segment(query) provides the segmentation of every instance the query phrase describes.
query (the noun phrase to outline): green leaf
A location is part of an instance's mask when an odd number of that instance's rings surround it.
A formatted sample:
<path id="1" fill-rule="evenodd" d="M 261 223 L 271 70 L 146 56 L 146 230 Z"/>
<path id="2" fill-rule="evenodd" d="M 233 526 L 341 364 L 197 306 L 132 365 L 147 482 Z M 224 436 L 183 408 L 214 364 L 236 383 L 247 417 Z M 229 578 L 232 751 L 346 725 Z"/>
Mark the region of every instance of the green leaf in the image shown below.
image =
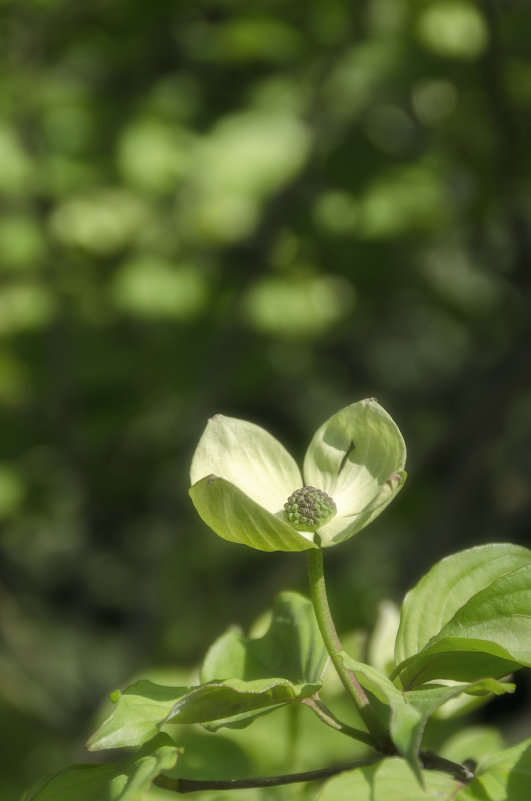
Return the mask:
<path id="1" fill-rule="evenodd" d="M 23 801 L 139 801 L 149 788 L 152 782 L 161 771 L 171 769 L 176 763 L 178 750 L 169 736 L 165 734 L 159 734 L 142 748 L 140 752 L 129 760 L 121 764 L 87 765 L 74 765 L 41 781 L 28 791 Z"/>
<path id="2" fill-rule="evenodd" d="M 381 513 L 403 485 L 406 450 L 403 438 L 397 426 L 385 410 L 373 399 L 367 399 L 350 405 L 331 417 L 318 429 L 309 446 L 305 457 L 303 470 L 305 483 L 322 489 L 333 498 L 337 506 L 337 516 L 319 530 L 323 545 L 334 545 L 349 538 Z"/>
<path id="3" fill-rule="evenodd" d="M 472 782 L 458 794 L 456 801 L 529 801 L 531 784 L 531 737 L 523 742 L 513 747 L 489 756 L 481 763 Z"/>
<path id="4" fill-rule="evenodd" d="M 159 685 L 147 680 L 140 680 L 119 693 L 115 709 L 111 715 L 88 741 L 87 748 L 91 750 L 138 746 L 156 735 L 177 701 L 190 690 L 186 687 L 175 687 Z"/>
<path id="5" fill-rule="evenodd" d="M 460 782 L 446 774 L 433 771 L 423 771 L 423 787 L 419 782 L 404 760 L 397 758 L 389 758 L 368 767 L 359 768 L 339 774 L 326 782 L 315 801 L 450 801 L 461 786 Z"/>
<path id="6" fill-rule="evenodd" d="M 201 682 L 235 678 L 247 681 L 264 678 L 283 677 L 294 683 L 319 683 L 328 661 L 328 656 L 317 623 L 311 602 L 298 593 L 284 592 L 276 596 L 270 625 L 266 633 L 260 638 L 249 638 L 231 630 L 217 640 L 208 651 L 201 669 Z"/>
<path id="7" fill-rule="evenodd" d="M 295 684 L 311 684 L 317 692 L 321 685 L 321 677 L 328 661 L 328 655 L 318 628 L 311 602 L 297 593 L 285 592 L 276 597 L 269 630 L 260 638 L 248 638 L 234 631 L 227 632 L 214 643 L 206 655 L 201 671 L 201 682 L 207 682 L 226 679 L 239 679 L 247 681 L 281 676 Z M 209 723 L 206 727 L 210 730 L 216 730 L 222 726 L 241 727 L 250 724 L 255 717 L 264 714 L 263 710 L 256 713 L 250 711 L 232 719 Z"/>
<path id="8" fill-rule="evenodd" d="M 189 493 L 198 513 L 206 524 L 219 536 L 229 541 L 244 544 L 256 549 L 266 551 L 300 551 L 315 547 L 313 541 L 297 531 L 290 525 L 247 496 L 242 490 L 228 481 L 215 475 L 210 475 L 196 482 L 190 489 Z M 283 501 L 289 497 L 288 490 Z M 282 506 L 276 510 L 280 513 Z"/>
<path id="9" fill-rule="evenodd" d="M 489 754 L 503 750 L 505 744 L 501 732 L 493 726 L 477 725 L 463 728 L 456 731 L 446 740 L 438 751 L 441 756 L 455 762 L 463 762 L 467 760 L 473 760 L 477 763 L 482 762 Z"/>
<path id="10" fill-rule="evenodd" d="M 482 801 L 528 801 L 531 784 L 531 738 L 519 745 L 488 757 L 479 767 L 476 777 L 466 786 L 447 774 L 436 771 L 422 771 L 423 786 L 419 784 L 415 776 L 404 761 L 398 758 L 386 759 L 374 765 L 350 771 L 337 775 L 325 783 L 316 801 L 396 801 Z"/>
<path id="11" fill-rule="evenodd" d="M 175 703 L 167 718 L 167 722 L 182 723 L 206 723 L 218 720 L 218 726 L 225 725 L 227 720 L 259 711 L 265 713 L 285 704 L 313 695 L 319 688 L 321 684 L 294 684 L 284 679 L 276 678 L 247 681 L 234 679 L 218 682 L 212 682 L 193 688 Z"/>
<path id="12" fill-rule="evenodd" d="M 477 547 L 451 556 L 437 564 L 406 597 L 401 612 L 401 621 L 395 648 L 395 657 L 399 666 L 396 670 L 405 686 L 413 686 L 433 679 L 442 678 L 471 681 L 488 675 L 500 676 L 513 670 L 516 664 L 531 664 L 531 551 L 508 543 Z"/>
<path id="13" fill-rule="evenodd" d="M 397 749 L 408 761 L 411 767 L 418 777 L 420 773 L 420 767 L 417 757 L 421 738 L 425 723 L 421 711 L 409 703 L 404 693 L 392 683 L 390 679 L 377 669 L 363 663 L 359 662 L 344 654 L 343 661 L 346 668 L 354 673 L 364 689 L 370 693 L 382 704 L 383 708 L 375 706 L 375 710 L 383 720 L 385 727 L 390 731 L 391 737 Z"/>
<path id="14" fill-rule="evenodd" d="M 491 679 L 486 679 L 468 684 L 460 684 L 451 686 L 431 684 L 421 688 L 412 690 L 403 694 L 403 702 L 407 708 L 399 706 L 394 698 L 391 704 L 393 712 L 391 719 L 391 732 L 392 738 L 400 752 L 409 762 L 419 775 L 420 767 L 418 757 L 425 728 L 429 719 L 436 711 L 440 707 L 452 699 L 464 694 L 483 695 L 487 694 L 498 695 L 514 692 L 515 686 L 509 683 L 501 683 Z M 415 714 L 411 713 L 411 709 L 415 709 Z"/>
<path id="15" fill-rule="evenodd" d="M 384 600 L 379 603 L 377 618 L 367 645 L 367 661 L 372 665 L 388 675 L 394 667 L 394 647 L 400 619 L 400 611 L 396 604 L 388 600 Z"/>
<path id="16" fill-rule="evenodd" d="M 382 703 L 389 708 L 388 718 L 385 722 L 388 726 L 393 742 L 401 755 L 406 759 L 419 779 L 421 774 L 421 767 L 418 757 L 421 746 L 422 738 L 427 722 L 437 709 L 448 701 L 464 693 L 473 694 L 484 694 L 491 693 L 497 695 L 514 691 L 514 684 L 496 682 L 493 678 L 480 681 L 449 686 L 433 684 L 409 691 L 403 691 L 398 688 L 383 674 L 374 668 L 356 661 L 346 655 L 342 658 L 346 667 L 354 672 L 365 690 L 369 691 Z"/>
<path id="17" fill-rule="evenodd" d="M 405 597 L 401 611 L 401 619 L 395 647 L 395 656 L 397 664 L 421 651 L 431 638 L 439 633 L 455 614 L 473 595 L 489 586 L 495 580 L 509 572 L 531 563 L 531 551 L 523 547 L 504 543 L 479 546 L 452 555 L 438 562 Z"/>
<path id="18" fill-rule="evenodd" d="M 217 728 L 230 722 L 239 723 L 252 713 L 252 717 L 272 711 L 280 706 L 314 694 L 319 689 L 320 684 L 301 683 L 295 684 L 281 678 L 267 678 L 248 682 L 236 679 L 224 681 L 211 682 L 190 688 L 160 686 L 148 681 L 140 681 L 129 687 L 121 694 L 115 712 L 102 725 L 87 744 L 89 751 L 138 745 L 158 731 L 162 725 L 169 722 L 182 724 L 218 722 Z"/>

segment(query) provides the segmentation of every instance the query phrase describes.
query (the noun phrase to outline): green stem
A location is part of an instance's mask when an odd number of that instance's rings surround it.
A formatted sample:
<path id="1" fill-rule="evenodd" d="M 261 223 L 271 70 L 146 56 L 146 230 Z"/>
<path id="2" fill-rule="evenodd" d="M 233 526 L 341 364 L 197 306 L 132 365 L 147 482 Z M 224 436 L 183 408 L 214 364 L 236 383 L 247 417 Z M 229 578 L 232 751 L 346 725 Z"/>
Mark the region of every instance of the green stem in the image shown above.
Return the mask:
<path id="1" fill-rule="evenodd" d="M 346 724 L 339 720 L 321 700 L 317 695 L 304 699 L 300 702 L 311 709 L 323 723 L 344 734 L 371 747 L 375 748 L 375 742 L 371 735 L 367 732 L 357 729 Z"/>
<path id="2" fill-rule="evenodd" d="M 345 689 L 355 704 L 361 717 L 374 741 L 373 747 L 384 753 L 389 753 L 392 749 L 387 732 L 375 715 L 369 700 L 357 678 L 354 672 L 346 669 L 343 663 L 342 654 L 343 649 L 340 641 L 331 615 L 327 597 L 324 575 L 322 548 L 307 549 L 308 573 L 311 599 L 321 634 L 333 665 Z"/>

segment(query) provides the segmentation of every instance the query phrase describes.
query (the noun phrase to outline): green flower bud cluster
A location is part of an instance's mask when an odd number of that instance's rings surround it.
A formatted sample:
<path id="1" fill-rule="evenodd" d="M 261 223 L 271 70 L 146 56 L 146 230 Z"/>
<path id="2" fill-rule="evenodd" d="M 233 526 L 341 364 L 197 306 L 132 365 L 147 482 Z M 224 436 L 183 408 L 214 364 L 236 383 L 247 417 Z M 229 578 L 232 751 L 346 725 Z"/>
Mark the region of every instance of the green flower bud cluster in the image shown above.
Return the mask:
<path id="1" fill-rule="evenodd" d="M 311 486 L 304 486 L 291 494 L 284 506 L 284 514 L 286 521 L 299 531 L 315 532 L 337 514 L 337 508 L 335 502 L 327 493 Z"/>

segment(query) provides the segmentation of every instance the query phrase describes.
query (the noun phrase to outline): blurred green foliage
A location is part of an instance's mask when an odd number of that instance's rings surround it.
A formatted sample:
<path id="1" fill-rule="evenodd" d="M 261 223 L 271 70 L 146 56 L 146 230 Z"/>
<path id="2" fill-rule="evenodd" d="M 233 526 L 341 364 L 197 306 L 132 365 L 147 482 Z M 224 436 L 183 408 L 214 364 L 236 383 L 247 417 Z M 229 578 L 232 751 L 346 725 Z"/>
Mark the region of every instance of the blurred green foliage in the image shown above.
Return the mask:
<path id="1" fill-rule="evenodd" d="M 531 446 L 529 150 L 525 143 L 531 120 L 531 7 L 518 0 L 388 0 L 281 2 L 226 0 L 79 3 L 74 0 L 2 0 L 0 66 L 0 704 L 2 714 L 0 796 L 9 799 L 42 773 L 79 758 L 100 698 L 148 665 L 192 666 L 229 622 L 249 623 L 286 586 L 304 590 L 304 565 L 297 555 L 265 556 L 218 541 L 197 519 L 186 496 L 190 457 L 208 416 L 220 412 L 260 422 L 300 456 L 310 433 L 335 410 L 365 396 L 376 396 L 398 422 L 408 443 L 410 480 L 396 505 L 339 554 L 329 554 L 332 599 L 343 630 L 369 624 L 382 597 L 398 598 L 435 559 L 467 545 L 495 540 L 529 543 Z"/>

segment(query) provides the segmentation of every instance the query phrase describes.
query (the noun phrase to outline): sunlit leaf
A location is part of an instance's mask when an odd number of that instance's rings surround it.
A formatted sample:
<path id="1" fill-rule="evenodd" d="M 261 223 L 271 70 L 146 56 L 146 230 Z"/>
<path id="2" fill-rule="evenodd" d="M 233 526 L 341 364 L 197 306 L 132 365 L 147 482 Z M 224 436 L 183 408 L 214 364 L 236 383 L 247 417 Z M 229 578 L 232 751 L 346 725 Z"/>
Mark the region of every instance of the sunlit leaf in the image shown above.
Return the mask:
<path id="1" fill-rule="evenodd" d="M 402 664 L 397 670 L 405 686 L 440 678 L 471 681 L 489 675 L 499 678 L 519 665 L 531 664 L 531 552 L 524 548 L 507 544 L 493 544 L 471 549 L 444 559 L 433 568 L 406 597 L 403 605 L 395 652 L 396 662 Z"/>
<path id="2" fill-rule="evenodd" d="M 310 684 L 306 683 L 294 684 L 286 680 L 270 678 L 247 681 L 232 679 L 220 682 L 212 682 L 193 688 L 176 702 L 167 718 L 167 722 L 190 723 L 206 723 L 212 721 L 223 721 L 259 711 L 268 711 L 277 707 L 314 694 L 320 687 L 320 683 Z"/>
<path id="3" fill-rule="evenodd" d="M 327 781 L 317 797 L 317 801 L 447 801 L 454 798 L 461 785 L 457 780 L 446 774 L 430 771 L 423 771 L 424 788 L 420 785 L 416 777 L 404 760 L 394 758 L 384 760 L 372 766 L 360 768 L 340 774 Z"/>
<path id="4" fill-rule="evenodd" d="M 531 739 L 528 739 L 511 748 L 490 755 L 480 764 L 476 773 L 476 778 L 459 793 L 457 797 L 458 801 L 528 801 L 531 784 Z"/>
<path id="5" fill-rule="evenodd" d="M 178 750 L 169 736 L 165 734 L 160 734 L 151 741 L 133 758 L 123 763 L 75 765 L 41 781 L 26 793 L 23 801 L 139 801 L 162 770 L 170 770 L 175 764 L 177 758 Z"/>
<path id="6" fill-rule="evenodd" d="M 455 732 L 445 741 L 438 751 L 441 756 L 452 761 L 461 763 L 468 759 L 479 763 L 492 753 L 501 751 L 505 745 L 503 737 L 500 731 L 492 725 L 474 725 L 463 728 Z"/>
<path id="7" fill-rule="evenodd" d="M 367 647 L 367 655 L 369 664 L 377 668 L 387 675 L 389 674 L 394 666 L 394 645 L 399 624 L 400 614 L 398 607 L 391 601 L 385 600 L 380 602 L 378 609 L 378 614 Z"/>
<path id="8" fill-rule="evenodd" d="M 234 678 L 249 680 L 282 676 L 292 682 L 319 683 L 328 659 L 328 655 L 318 628 L 311 602 L 297 593 L 285 592 L 278 595 L 273 608 L 271 622 L 268 630 L 261 638 L 251 638 L 230 630 L 217 640 L 208 651 L 201 669 L 201 682 Z"/>
<path id="9" fill-rule="evenodd" d="M 345 666 L 354 672 L 364 688 L 374 695 L 383 704 L 388 707 L 388 715 L 385 722 L 389 729 L 393 741 L 401 755 L 406 759 L 417 776 L 420 777 L 421 764 L 418 757 L 425 728 L 429 719 L 437 709 L 451 699 L 459 696 L 464 693 L 481 695 L 490 693 L 496 695 L 514 691 L 514 684 L 496 682 L 493 678 L 475 682 L 452 685 L 444 685 L 430 684 L 418 689 L 403 691 L 398 688 L 382 673 L 374 668 L 356 661 L 345 655 L 344 660 Z"/>
<path id="10" fill-rule="evenodd" d="M 123 690 L 123 692 L 111 695 L 117 706 L 111 715 L 88 741 L 87 746 L 88 750 L 99 750 L 129 746 L 138 746 L 157 734 L 178 699 L 188 692 L 188 687 L 175 687 L 159 685 L 147 680 L 141 680 Z"/>
<path id="11" fill-rule="evenodd" d="M 306 683 L 319 688 L 321 677 L 328 660 L 328 656 L 321 637 L 311 602 L 296 593 L 286 592 L 277 596 L 273 609 L 271 623 L 266 633 L 260 638 L 246 637 L 234 631 L 229 631 L 217 640 L 208 651 L 201 669 L 201 682 L 235 678 L 247 681 L 282 676 L 295 684 Z"/>
<path id="12" fill-rule="evenodd" d="M 187 724 L 217 721 L 216 728 L 226 724 L 225 719 L 239 725 L 247 725 L 256 714 L 264 714 L 285 704 L 313 695 L 320 687 L 320 683 L 294 683 L 282 678 L 267 678 L 250 681 L 235 679 L 208 682 L 191 688 L 163 686 L 144 680 L 135 683 L 118 695 L 116 709 L 89 740 L 86 746 L 91 750 L 98 750 L 139 745 L 155 735 L 166 722 Z"/>

